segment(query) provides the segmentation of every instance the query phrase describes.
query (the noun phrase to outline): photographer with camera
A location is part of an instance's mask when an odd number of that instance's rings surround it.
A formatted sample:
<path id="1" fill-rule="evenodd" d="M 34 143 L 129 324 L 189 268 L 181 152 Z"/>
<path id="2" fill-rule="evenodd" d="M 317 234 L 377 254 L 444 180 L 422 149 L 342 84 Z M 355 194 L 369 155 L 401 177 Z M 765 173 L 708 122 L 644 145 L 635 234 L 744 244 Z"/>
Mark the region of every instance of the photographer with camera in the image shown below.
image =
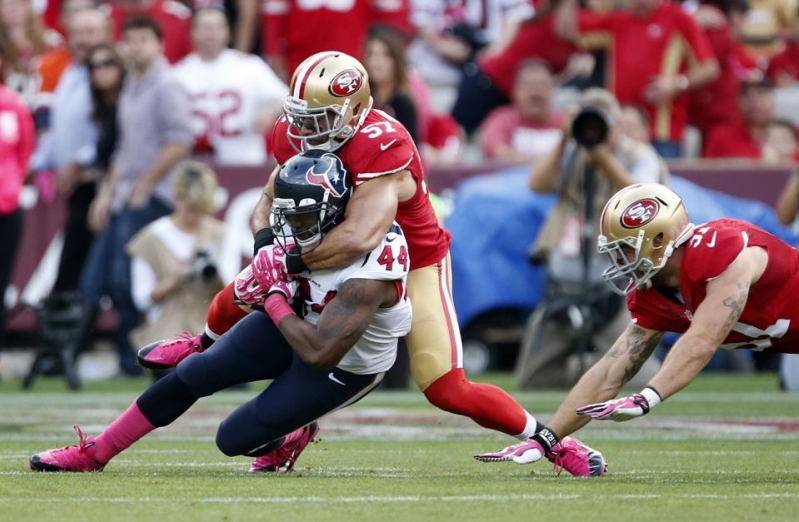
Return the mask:
<path id="1" fill-rule="evenodd" d="M 533 164 L 528 184 L 533 191 L 545 193 L 557 192 L 558 200 L 542 228 L 530 252 L 531 262 L 547 264 L 547 293 L 531 319 L 516 367 L 516 377 L 521 387 L 547 387 L 570 386 L 589 365 L 582 357 L 589 352 L 604 353 L 629 322 L 629 315 L 620 298 L 611 292 L 603 282 L 602 273 L 608 266 L 606 258 L 597 254 L 595 245 L 601 212 L 606 202 L 617 190 L 630 184 L 647 182 L 666 183 L 668 175 L 666 165 L 650 144 L 635 140 L 625 135 L 619 122 L 621 110 L 616 97 L 605 89 L 593 88 L 584 91 L 577 106 L 567 116 L 562 139 L 556 147 Z M 638 378 L 646 380 L 657 368 L 644 367 Z M 656 366 L 654 359 L 646 364 Z"/>
<path id="2" fill-rule="evenodd" d="M 227 233 L 225 223 L 212 217 L 215 210 L 214 199 L 218 184 L 216 174 L 207 166 L 198 162 L 187 162 L 180 167 L 176 177 L 175 190 L 176 199 L 174 212 L 153 222 L 133 237 L 127 245 L 127 250 L 132 259 L 132 283 L 134 303 L 144 315 L 142 325 L 131 334 L 133 343 L 140 346 L 160 339 L 172 337 L 182 331 L 198 331 L 204 327 L 206 311 L 215 294 L 224 287 L 222 281 L 232 280 L 239 271 L 239 259 L 220 258 L 220 253 L 237 251 L 223 246 Z"/>

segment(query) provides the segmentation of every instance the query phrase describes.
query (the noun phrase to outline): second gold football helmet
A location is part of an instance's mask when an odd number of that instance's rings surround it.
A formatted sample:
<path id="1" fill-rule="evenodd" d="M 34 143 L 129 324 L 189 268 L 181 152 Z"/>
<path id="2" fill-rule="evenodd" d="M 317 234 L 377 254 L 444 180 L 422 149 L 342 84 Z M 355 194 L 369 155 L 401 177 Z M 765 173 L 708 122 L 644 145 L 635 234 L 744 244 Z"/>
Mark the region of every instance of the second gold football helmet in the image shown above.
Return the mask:
<path id="1" fill-rule="evenodd" d="M 650 279 L 663 268 L 675 249 L 689 239 L 695 226 L 690 223 L 687 212 L 679 196 L 664 185 L 651 183 L 632 185 L 624 188 L 611 197 L 602 212 L 598 242 L 598 252 L 608 254 L 612 265 L 603 273 L 603 277 L 616 294 L 627 295 L 637 289 L 644 289 L 651 286 Z"/>
<path id="2" fill-rule="evenodd" d="M 292 76 L 289 93 L 283 107 L 289 125 L 288 138 L 293 147 L 300 152 L 311 149 L 321 149 L 327 151 L 335 151 L 354 135 L 370 111 L 372 104 L 368 75 L 363 65 L 356 59 L 342 52 L 328 51 L 310 56 L 299 65 Z"/>

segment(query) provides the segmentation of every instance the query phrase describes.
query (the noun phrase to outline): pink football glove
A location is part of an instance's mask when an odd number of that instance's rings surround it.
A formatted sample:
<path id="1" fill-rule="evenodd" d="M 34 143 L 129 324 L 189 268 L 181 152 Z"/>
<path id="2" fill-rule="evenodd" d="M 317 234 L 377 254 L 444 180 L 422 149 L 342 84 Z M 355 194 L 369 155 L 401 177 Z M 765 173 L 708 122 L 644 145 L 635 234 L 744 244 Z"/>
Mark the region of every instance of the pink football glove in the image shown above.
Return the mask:
<path id="1" fill-rule="evenodd" d="M 609 419 L 619 422 L 628 420 L 645 415 L 655 406 L 661 402 L 659 394 L 652 387 L 647 387 L 640 393 L 630 396 L 582 407 L 576 410 L 577 415 L 584 415 L 599 420 L 605 420 Z"/>
<path id="2" fill-rule="evenodd" d="M 238 304 L 255 305 L 262 304 L 266 296 L 268 289 L 261 287 L 259 281 L 255 276 L 252 269 L 252 265 L 247 265 L 237 276 L 234 283 L 234 292 L 239 302 Z"/>
<path id="3" fill-rule="evenodd" d="M 474 455 L 475 459 L 480 461 L 487 462 L 514 461 L 518 464 L 525 464 L 538 461 L 547 454 L 543 446 L 538 442 L 532 439 L 531 438 L 493 453 L 486 453 Z"/>
<path id="4" fill-rule="evenodd" d="M 254 277 L 258 280 L 260 287 L 269 290 L 277 281 L 285 281 L 289 278 L 286 269 L 286 252 L 278 245 L 269 245 L 260 249 L 253 259 L 251 264 Z"/>
<path id="5" fill-rule="evenodd" d="M 268 291 L 267 296 L 275 294 L 283 295 L 287 302 L 291 303 L 296 292 L 299 286 L 298 280 L 287 280 L 285 281 L 278 281 L 273 284 Z"/>

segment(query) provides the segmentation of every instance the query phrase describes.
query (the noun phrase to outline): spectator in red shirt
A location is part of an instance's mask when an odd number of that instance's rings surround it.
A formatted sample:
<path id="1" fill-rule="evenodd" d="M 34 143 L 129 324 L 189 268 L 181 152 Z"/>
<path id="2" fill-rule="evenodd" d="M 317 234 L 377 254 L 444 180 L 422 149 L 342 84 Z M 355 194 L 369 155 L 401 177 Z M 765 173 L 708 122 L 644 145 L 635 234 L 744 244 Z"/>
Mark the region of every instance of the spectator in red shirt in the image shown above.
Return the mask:
<path id="1" fill-rule="evenodd" d="M 383 23 L 405 31 L 408 27 L 409 0 L 394 2 L 382 0 L 263 0 L 262 51 L 272 70 L 288 84 L 290 72 L 295 70 L 304 59 L 316 53 L 333 49 L 348 54 L 361 60 L 368 30 L 371 25 Z"/>
<path id="2" fill-rule="evenodd" d="M 111 3 L 110 18 L 113 24 L 113 34 L 115 42 L 121 40 L 124 21 L 133 16 L 146 16 L 153 19 L 163 28 L 164 38 L 164 54 L 170 63 L 174 63 L 190 53 L 192 49 L 190 38 L 191 12 L 185 5 L 174 0 L 116 0 Z"/>
<path id="3" fill-rule="evenodd" d="M 697 24 L 679 5 L 658 0 L 631 0 L 629 11 L 615 11 L 604 13 L 577 12 L 577 0 L 562 0 L 556 14 L 556 31 L 564 38 L 570 38 L 589 49 L 605 49 L 608 56 L 607 88 L 613 91 L 621 104 L 633 103 L 640 105 L 648 111 L 652 124 L 653 144 L 663 157 L 680 157 L 684 130 L 688 119 L 688 97 L 683 95 L 689 90 L 705 86 L 718 77 L 719 68 L 706 37 Z"/>
<path id="4" fill-rule="evenodd" d="M 789 87 L 795 85 L 799 82 L 799 38 L 787 40 L 785 47 L 781 53 L 771 59 L 767 71 L 767 75 L 771 82 L 777 87 Z"/>
<path id="5" fill-rule="evenodd" d="M 702 0 L 702 4 L 693 16 L 707 36 L 720 68 L 720 73 L 717 79 L 704 87 L 690 92 L 689 117 L 688 122 L 700 131 L 703 141 L 707 141 L 711 131 L 714 127 L 737 123 L 741 118 L 738 106 L 739 89 L 742 80 L 762 77 L 762 73 L 757 67 L 757 63 L 736 39 L 728 13 L 733 12 L 743 14 L 747 8 L 747 3 L 732 3 L 716 0 Z"/>
<path id="6" fill-rule="evenodd" d="M 0 296 L 4 296 L 9 282 L 20 238 L 22 226 L 22 213 L 19 207 L 19 202 L 22 185 L 28 169 L 28 162 L 34 148 L 35 140 L 33 120 L 23 99 L 0 82 L 0 245 Z M 2 301 L 0 304 L 0 346 L 2 346 L 4 330 Z"/>
<path id="7" fill-rule="evenodd" d="M 778 54 L 770 59 L 767 71 L 767 76 L 771 82 L 776 87 L 787 87 L 795 85 L 799 80 L 799 14 L 795 21 L 792 29 L 787 36 L 784 49 Z"/>
<path id="8" fill-rule="evenodd" d="M 522 63 L 516 75 L 512 96 L 513 104 L 498 108 L 491 112 L 480 127 L 481 145 L 485 159 L 513 162 L 529 162 L 552 150 L 561 139 L 564 122 L 563 116 L 554 110 L 553 103 L 555 84 L 552 73 L 545 63 L 535 58 Z"/>
<path id="9" fill-rule="evenodd" d="M 762 158 L 762 146 L 765 141 L 767 130 L 774 117 L 774 109 L 775 105 L 771 87 L 767 80 L 755 83 L 745 83 L 741 86 L 739 98 L 739 108 L 742 118 L 740 122 L 722 126 L 713 129 L 704 148 L 704 158 Z"/>
<path id="10" fill-rule="evenodd" d="M 562 39 L 554 32 L 554 20 L 548 0 L 544 0 L 543 4 L 536 6 L 538 10 L 534 18 L 522 24 L 514 38 L 499 53 L 478 57 L 477 64 L 472 64 L 464 69 L 452 115 L 468 134 L 473 132 L 490 112 L 498 107 L 509 103 L 517 69 L 521 63 L 530 58 L 537 58 L 545 62 L 554 73 L 558 74 L 567 69 L 574 57 L 578 56 L 578 48 L 573 42 Z"/>

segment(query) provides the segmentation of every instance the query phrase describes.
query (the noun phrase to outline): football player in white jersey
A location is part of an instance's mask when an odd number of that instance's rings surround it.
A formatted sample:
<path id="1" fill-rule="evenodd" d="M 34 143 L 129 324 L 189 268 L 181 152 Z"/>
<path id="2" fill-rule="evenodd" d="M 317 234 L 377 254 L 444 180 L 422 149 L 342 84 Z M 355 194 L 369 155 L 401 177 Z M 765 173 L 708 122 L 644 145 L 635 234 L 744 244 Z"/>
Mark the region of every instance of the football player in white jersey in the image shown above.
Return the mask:
<path id="1" fill-rule="evenodd" d="M 176 74 L 192 97 L 192 129 L 196 140 L 195 151 L 199 154 L 211 154 L 214 161 L 221 164 L 260 165 L 266 163 L 267 155 L 264 135 L 282 112 L 281 104 L 289 89 L 260 57 L 226 48 L 230 38 L 228 22 L 224 14 L 218 9 L 204 8 L 193 14 L 191 39 L 195 50 L 175 66 Z"/>
<path id="2" fill-rule="evenodd" d="M 217 341 L 211 349 L 190 356 L 177 365 L 176 370 L 157 381 L 98 437 L 87 437 L 76 427 L 81 443 L 36 454 L 29 459 L 31 468 L 38 471 L 100 471 L 115 456 L 157 427 L 171 424 L 200 398 L 239 383 L 274 379 L 262 393 L 233 412 L 220 426 L 215 441 L 222 452 L 230 456 L 245 455 L 257 458 L 249 470 L 273 472 L 291 471 L 300 453 L 316 435 L 318 418 L 353 403 L 372 391 L 395 361 L 398 338 L 409 332 L 413 313 L 405 291 L 409 264 L 407 243 L 400 227 L 394 223 L 379 246 L 347 268 L 306 272 L 293 279 L 285 273 L 285 255 L 314 249 L 326 234 L 344 219 L 345 206 L 352 191 L 352 179 L 335 154 L 314 149 L 291 158 L 282 166 L 275 182 L 272 216 L 278 243 L 264 248 L 277 250 L 268 256 L 257 256 L 254 261 L 269 264 L 240 274 L 235 292 L 242 303 L 264 309 L 265 313 L 250 313 Z M 267 271 L 279 273 L 270 287 L 260 286 L 257 274 Z M 302 319 L 289 303 L 292 299 L 300 304 Z"/>

